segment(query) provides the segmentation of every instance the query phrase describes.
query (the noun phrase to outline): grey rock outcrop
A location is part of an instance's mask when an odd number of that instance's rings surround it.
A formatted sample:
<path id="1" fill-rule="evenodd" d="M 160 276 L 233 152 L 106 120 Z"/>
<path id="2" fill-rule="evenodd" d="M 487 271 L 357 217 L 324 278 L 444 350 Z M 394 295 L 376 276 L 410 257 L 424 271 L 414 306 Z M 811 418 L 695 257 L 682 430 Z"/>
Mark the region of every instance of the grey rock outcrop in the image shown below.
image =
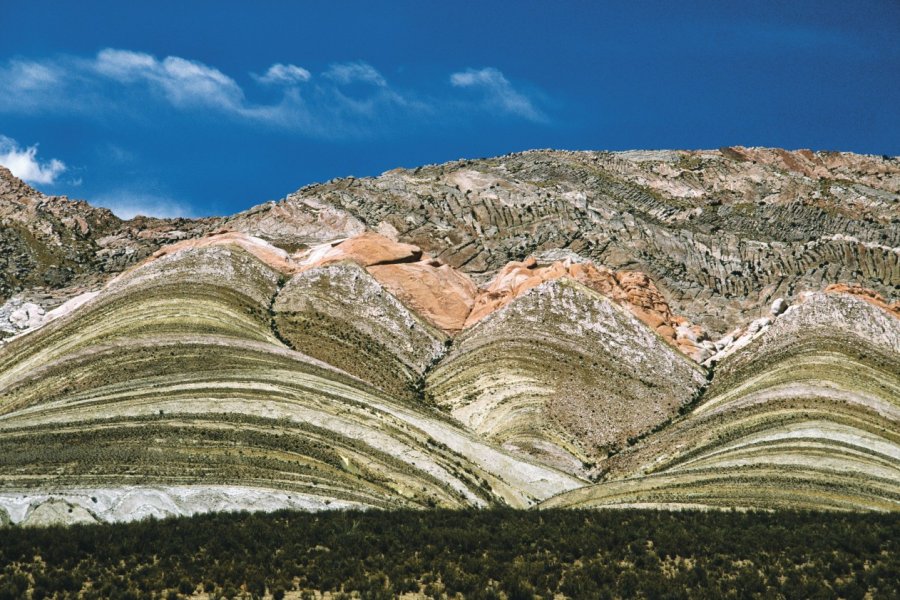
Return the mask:
<path id="1" fill-rule="evenodd" d="M 781 315 L 786 310 L 788 306 L 786 301 L 782 298 L 777 298 L 772 304 L 770 308 L 771 314 L 775 316 Z"/>
<path id="2" fill-rule="evenodd" d="M 107 209 L 94 207 L 84 201 L 72 200 L 64 196 L 46 196 L 14 177 L 7 168 L 0 166 L 0 304 L 18 292 L 39 288 L 47 292 L 61 288 L 96 287 L 110 276 L 144 259 L 161 246 L 182 238 L 203 235 L 216 220 L 161 219 L 138 217 L 124 222 Z"/>

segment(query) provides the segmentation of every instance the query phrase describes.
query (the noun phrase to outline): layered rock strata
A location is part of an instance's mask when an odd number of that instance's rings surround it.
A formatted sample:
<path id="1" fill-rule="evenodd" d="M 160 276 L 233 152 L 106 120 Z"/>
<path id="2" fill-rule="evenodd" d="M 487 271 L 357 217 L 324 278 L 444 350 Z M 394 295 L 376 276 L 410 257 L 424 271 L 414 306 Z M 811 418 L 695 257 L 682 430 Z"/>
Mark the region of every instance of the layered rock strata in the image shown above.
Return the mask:
<path id="1" fill-rule="evenodd" d="M 900 321 L 891 314 L 849 294 L 811 294 L 777 318 L 770 328 L 750 343 L 722 361 L 702 402 L 686 416 L 610 460 L 608 481 L 548 500 L 545 506 L 679 506 L 880 510 L 900 511 Z"/>

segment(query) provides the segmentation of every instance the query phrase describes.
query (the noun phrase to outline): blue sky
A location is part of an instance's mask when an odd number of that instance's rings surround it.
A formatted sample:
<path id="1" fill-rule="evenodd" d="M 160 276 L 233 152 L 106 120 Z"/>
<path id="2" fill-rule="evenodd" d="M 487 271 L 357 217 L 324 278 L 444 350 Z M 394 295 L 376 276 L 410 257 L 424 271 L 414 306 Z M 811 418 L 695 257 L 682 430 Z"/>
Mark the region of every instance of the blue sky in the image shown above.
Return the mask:
<path id="1" fill-rule="evenodd" d="M 660 148 L 713 148 L 733 144 L 840 150 L 900 155 L 900 1 L 697 2 L 467 2 L 211 2 L 60 2 L 0 0 L 0 160 L 45 193 L 65 194 L 110 207 L 126 218 L 137 212 L 163 216 L 227 214 L 282 196 L 306 184 L 346 175 L 373 176 L 391 168 L 494 155 L 532 148 L 599 149 Z"/>

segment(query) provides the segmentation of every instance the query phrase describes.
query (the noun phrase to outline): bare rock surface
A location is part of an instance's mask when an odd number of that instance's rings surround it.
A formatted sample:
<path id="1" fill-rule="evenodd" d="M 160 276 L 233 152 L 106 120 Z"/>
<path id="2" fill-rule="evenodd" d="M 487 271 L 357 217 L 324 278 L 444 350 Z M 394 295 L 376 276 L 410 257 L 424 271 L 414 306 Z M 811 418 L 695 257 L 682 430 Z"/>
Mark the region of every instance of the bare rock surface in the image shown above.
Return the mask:
<path id="1" fill-rule="evenodd" d="M 60 524 L 133 521 L 151 517 L 159 519 L 168 517 L 187 516 L 211 512 L 252 511 L 270 511 L 284 509 L 307 510 L 337 510 L 364 507 L 355 503 L 297 493 L 243 486 L 206 485 L 202 486 L 127 486 L 107 488 L 72 488 L 40 493 L 29 491 L 0 493 L 0 510 L 4 511 L 12 525 L 41 526 Z"/>
<path id="2" fill-rule="evenodd" d="M 594 463 L 630 440 L 667 421 L 692 400 L 707 379 L 704 370 L 674 349 L 626 309 L 576 281 L 568 278 L 545 281 L 486 317 L 458 337 L 449 353 L 428 376 L 426 394 L 467 426 L 510 449 L 574 473 L 586 473 Z"/>
<path id="3" fill-rule="evenodd" d="M 668 342 L 699 362 L 709 353 L 699 343 L 707 338 L 706 332 L 674 314 L 666 300 L 646 274 L 635 272 L 615 272 L 602 266 L 598 267 L 589 261 L 574 262 L 569 258 L 541 266 L 533 256 L 525 261 L 508 263 L 478 295 L 473 308 L 466 322 L 467 328 L 542 283 L 562 278 L 569 278 L 582 284 L 625 307 Z"/>
<path id="4" fill-rule="evenodd" d="M 863 287 L 859 285 L 833 284 L 826 287 L 824 291 L 828 293 L 849 294 L 857 297 L 888 312 L 894 316 L 900 319 L 900 300 L 888 303 L 881 295 L 874 291 Z"/>
<path id="5" fill-rule="evenodd" d="M 333 245 L 327 243 L 324 248 L 320 246 L 311 251 L 300 255 L 300 259 L 306 264 L 317 266 L 325 265 L 343 261 L 352 261 L 364 267 L 386 264 L 397 263 L 415 262 L 422 258 L 422 250 L 416 245 L 400 243 L 374 232 L 367 232 Z"/>
<path id="6" fill-rule="evenodd" d="M 675 312 L 719 337 L 737 325 L 759 316 L 779 296 L 790 302 L 802 291 L 820 290 L 836 282 L 859 284 L 894 302 L 900 282 L 900 163 L 896 158 L 837 153 L 754 148 L 725 148 L 707 151 L 573 152 L 534 150 L 500 157 L 389 171 L 377 178 L 348 178 L 306 187 L 261 211 L 265 214 L 278 210 L 303 215 L 314 221 L 321 208 L 305 209 L 311 203 L 332 208 L 355 227 L 333 229 L 322 219 L 331 239 L 344 238 L 357 227 L 387 232 L 485 283 L 508 263 L 550 251 L 569 250 L 613 270 L 641 271 L 653 280 Z M 235 217 L 231 223 L 249 233 L 267 238 L 269 216 L 257 228 L 253 210 Z M 271 241 L 289 239 L 290 220 Z M 306 237 L 307 220 L 296 235 Z"/>
<path id="7" fill-rule="evenodd" d="M 392 293 L 438 328 L 449 333 L 456 333 L 463 328 L 474 303 L 476 288 L 474 284 L 466 275 L 447 265 L 434 261 L 371 266 L 369 271 Z"/>
<path id="8" fill-rule="evenodd" d="M 577 152 L 540 150 L 328 181 L 226 218 L 121 220 L 82 201 L 42 195 L 0 168 L 0 525 L 111 521 L 219 510 L 359 507 L 612 506 L 794 508 L 898 510 L 900 374 L 900 162 L 897 158 L 802 150 L 730 147 L 698 151 Z"/>
<path id="9" fill-rule="evenodd" d="M 35 190 L 13 176 L 7 168 L 0 166 L 0 302 L 4 302 L 16 293 L 41 288 L 51 291 L 61 288 L 98 287 L 113 274 L 118 273 L 144 259 L 161 246 L 176 241 L 204 234 L 216 220 L 162 219 L 139 217 L 124 222 L 107 209 L 93 207 L 84 201 L 71 200 L 64 196 L 47 196 Z"/>

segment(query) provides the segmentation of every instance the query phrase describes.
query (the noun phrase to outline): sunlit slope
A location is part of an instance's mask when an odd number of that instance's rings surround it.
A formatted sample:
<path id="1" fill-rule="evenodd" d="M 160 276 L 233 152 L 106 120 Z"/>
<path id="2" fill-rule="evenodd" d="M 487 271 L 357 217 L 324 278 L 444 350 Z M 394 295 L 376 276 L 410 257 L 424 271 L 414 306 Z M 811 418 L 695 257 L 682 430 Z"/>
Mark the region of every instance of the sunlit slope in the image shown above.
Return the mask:
<path id="1" fill-rule="evenodd" d="M 421 397 L 420 383 L 427 368 L 443 354 L 447 336 L 425 322 L 387 291 L 363 267 L 347 262 L 312 269 L 294 276 L 282 289 L 273 307 L 277 329 L 282 339 L 295 349 L 328 362 L 364 380 L 393 397 L 414 400 Z"/>
<path id="2" fill-rule="evenodd" d="M 671 347 L 630 313 L 594 291 L 571 280 L 562 279 L 540 285 L 464 332 L 454 343 L 453 348 L 428 377 L 427 395 L 472 429 L 503 446 L 573 472 L 589 471 L 591 464 L 634 438 L 666 422 L 691 400 L 706 381 L 704 370 Z"/>
<path id="3" fill-rule="evenodd" d="M 848 295 L 813 294 L 779 318 L 765 334 L 719 364 L 712 384 L 702 403 L 686 417 L 610 461 L 612 480 L 551 499 L 544 506 L 612 506 L 650 503 L 771 508 L 781 507 L 900 510 L 900 321 L 883 310 Z"/>
<path id="4" fill-rule="evenodd" d="M 347 373 L 284 346 L 273 332 L 271 307 L 279 290 L 280 274 L 237 247 L 222 246 L 182 251 L 156 260 L 124 275 L 93 301 L 72 314 L 9 344 L 0 353 L 0 492 L 105 489 L 127 486 L 240 486 L 285 491 L 315 499 L 380 507 L 485 505 L 499 502 L 522 506 L 581 484 L 575 478 L 523 461 L 478 440 L 435 409 L 387 395 Z"/>

